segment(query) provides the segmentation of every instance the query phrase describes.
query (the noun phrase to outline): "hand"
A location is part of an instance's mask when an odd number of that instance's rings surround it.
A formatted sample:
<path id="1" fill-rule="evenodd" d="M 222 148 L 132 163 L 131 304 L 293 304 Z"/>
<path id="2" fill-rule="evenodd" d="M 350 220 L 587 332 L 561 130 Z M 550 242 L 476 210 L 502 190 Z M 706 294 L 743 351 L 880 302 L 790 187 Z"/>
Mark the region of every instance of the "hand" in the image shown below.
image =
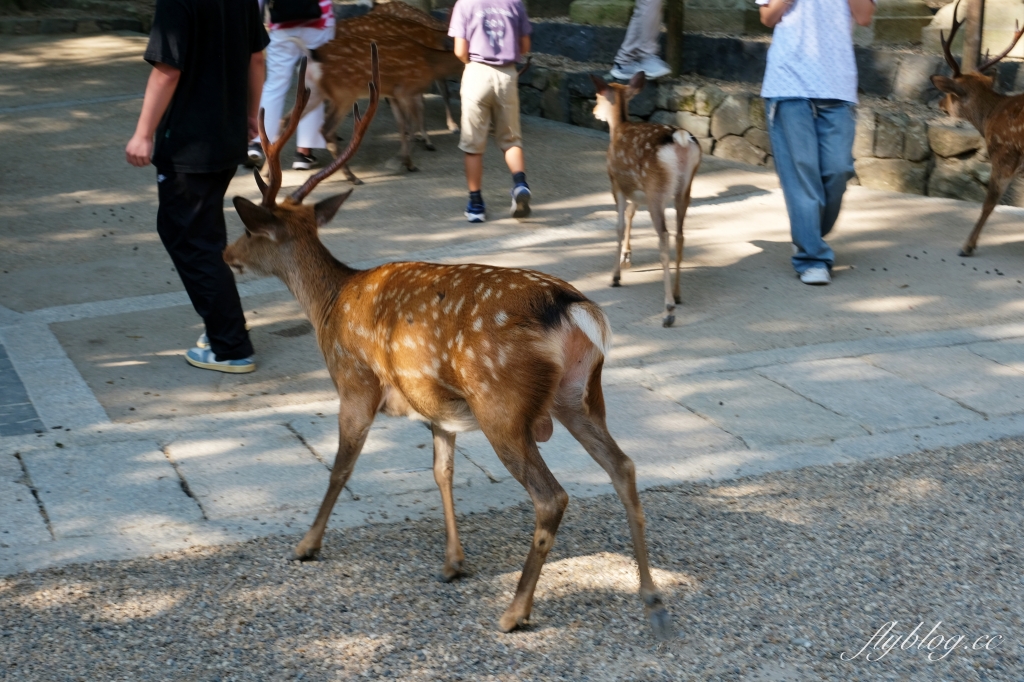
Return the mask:
<path id="1" fill-rule="evenodd" d="M 138 167 L 144 167 L 150 165 L 153 148 L 154 144 L 152 139 L 135 134 L 126 146 L 126 159 L 129 164 Z"/>
<path id="2" fill-rule="evenodd" d="M 250 140 L 259 139 L 258 116 L 248 116 L 248 135 L 247 139 Z"/>

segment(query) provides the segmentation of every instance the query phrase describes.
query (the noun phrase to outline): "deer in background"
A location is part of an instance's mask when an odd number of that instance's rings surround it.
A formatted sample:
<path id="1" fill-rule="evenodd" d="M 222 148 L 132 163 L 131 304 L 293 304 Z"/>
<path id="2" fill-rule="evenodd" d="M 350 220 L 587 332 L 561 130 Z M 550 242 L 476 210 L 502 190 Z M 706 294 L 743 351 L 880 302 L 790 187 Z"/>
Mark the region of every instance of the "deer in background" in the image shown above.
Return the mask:
<path id="1" fill-rule="evenodd" d="M 280 149 L 293 132 L 310 91 L 300 88 L 289 126 L 272 146 L 260 120 L 260 132 L 269 169 L 268 183 L 256 175 L 263 197 L 261 206 L 237 196 L 233 202 L 247 232 L 224 251 L 224 260 L 240 273 L 245 269 L 282 278 L 308 316 L 340 399 L 338 450 L 325 497 L 310 529 L 295 549 L 295 559 L 313 559 L 319 552 L 330 513 L 352 470 L 377 412 L 429 422 L 433 434 L 435 479 L 441 493 L 447 538 L 442 577 L 448 581 L 460 576 L 465 558 L 457 531 L 452 489 L 455 438 L 458 432 L 481 429 L 510 473 L 526 488 L 535 506 L 535 533 L 513 600 L 498 622 L 504 632 L 528 623 L 536 584 L 569 498 L 543 461 L 537 445 L 552 436 L 553 418 L 559 420 L 608 473 L 626 510 L 639 572 L 641 597 L 656 635 L 668 638 L 672 625 L 650 574 L 644 531 L 645 521 L 636 487 L 634 465 L 608 433 L 601 382 L 602 367 L 611 343 L 611 328 L 602 310 L 568 283 L 539 272 L 477 265 L 446 265 L 411 262 L 390 263 L 367 270 L 355 270 L 336 260 L 318 238 L 318 228 L 330 221 L 352 190 L 308 206 L 301 203 L 318 183 L 345 164 L 358 147 L 377 108 L 381 88 L 376 48 L 371 57 L 370 103 L 364 118 L 355 107 L 355 128 L 347 149 L 279 204 L 275 200 L 281 185 Z"/>
<path id="2" fill-rule="evenodd" d="M 412 27 L 431 30 L 403 21 L 404 27 L 383 37 L 373 37 L 359 33 L 348 33 L 343 26 L 348 22 L 340 22 L 335 39 L 311 52 L 302 48 L 310 59 L 305 84 L 312 91 L 306 110 L 318 106 L 326 99 L 328 104 L 322 131 L 332 155 L 338 156 L 336 129 L 357 100 L 367 95 L 366 84 L 370 79 L 370 64 L 366 57 L 372 43 L 379 43 L 381 66 L 381 95 L 392 98 L 396 109 L 401 142 L 400 157 L 403 166 L 410 171 L 418 170 L 411 160 L 411 124 L 422 120 L 422 94 L 436 81 L 460 74 L 464 66 L 450 50 L 428 46 Z M 368 19 L 377 24 L 394 28 L 397 19 L 371 13 L 350 21 Z M 341 168 L 350 182 L 361 183 L 346 165 Z"/>
<path id="3" fill-rule="evenodd" d="M 660 258 L 663 269 L 666 313 L 662 325 L 669 328 L 675 321 L 675 306 L 681 303 L 680 271 L 683 254 L 683 221 L 689 204 L 692 181 L 701 162 L 701 150 L 694 137 L 684 130 L 665 125 L 645 122 L 630 122 L 628 116 L 628 101 L 644 88 L 645 74 L 639 71 L 626 86 L 606 83 L 599 77 L 591 75 L 598 94 L 593 116 L 609 124 L 610 142 L 607 154 L 607 166 L 618 214 L 617 225 L 618 246 L 612 280 L 612 287 L 620 286 L 622 264 L 628 266 L 631 261 L 630 235 L 633 219 L 641 194 L 645 200 L 659 240 Z M 669 200 L 673 201 L 676 212 L 676 261 L 674 286 L 671 280 L 670 267 L 669 237 L 665 219 L 665 210 Z"/>
<path id="4" fill-rule="evenodd" d="M 1013 48 L 1024 33 L 1024 29 L 1015 25 L 1015 34 L 1009 46 L 995 58 L 988 58 L 978 66 L 977 72 L 961 73 L 960 66 L 951 53 L 950 47 L 957 31 L 964 22 L 956 19 L 959 1 L 954 10 L 953 21 L 948 40 L 940 33 L 945 60 L 952 70 L 952 78 L 934 74 L 931 79 L 936 88 L 946 94 L 939 106 L 946 114 L 968 120 L 984 136 L 991 164 L 991 173 L 980 217 L 962 247 L 959 256 L 968 257 L 974 253 L 980 234 L 987 220 L 1012 180 L 1024 170 L 1024 94 L 1008 97 L 993 90 L 994 78 L 983 74 L 1004 58 Z"/>

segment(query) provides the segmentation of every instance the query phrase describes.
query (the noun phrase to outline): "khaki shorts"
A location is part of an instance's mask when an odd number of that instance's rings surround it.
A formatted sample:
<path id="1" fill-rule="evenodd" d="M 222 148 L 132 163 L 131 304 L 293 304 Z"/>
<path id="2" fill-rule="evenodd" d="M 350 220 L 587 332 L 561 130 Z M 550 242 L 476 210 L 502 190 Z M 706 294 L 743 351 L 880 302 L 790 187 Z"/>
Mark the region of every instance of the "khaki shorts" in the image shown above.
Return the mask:
<path id="1" fill-rule="evenodd" d="M 518 77 L 515 65 L 497 67 L 470 61 L 463 72 L 460 91 L 461 101 L 461 131 L 459 149 L 469 154 L 481 154 L 485 151 L 488 134 L 493 124 L 495 139 L 502 152 L 522 144 L 519 114 Z"/>

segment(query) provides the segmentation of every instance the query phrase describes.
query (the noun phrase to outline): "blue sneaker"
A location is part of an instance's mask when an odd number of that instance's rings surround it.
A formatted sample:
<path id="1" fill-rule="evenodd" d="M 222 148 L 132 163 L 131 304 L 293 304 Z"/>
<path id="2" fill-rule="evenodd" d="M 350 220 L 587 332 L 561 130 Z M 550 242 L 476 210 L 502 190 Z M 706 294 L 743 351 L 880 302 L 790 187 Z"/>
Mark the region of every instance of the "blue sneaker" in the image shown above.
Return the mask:
<path id="1" fill-rule="evenodd" d="M 195 347 L 186 352 L 186 359 L 189 364 L 195 367 L 229 373 L 248 373 L 252 372 L 257 368 L 253 357 L 241 359 L 218 361 L 212 349 Z"/>
<path id="2" fill-rule="evenodd" d="M 512 202 L 511 209 L 511 217 L 519 219 L 527 217 L 531 214 L 530 204 L 531 192 L 527 183 L 518 183 L 511 189 Z"/>
<path id="3" fill-rule="evenodd" d="M 464 214 L 469 223 L 482 223 L 486 220 L 485 206 L 483 202 L 475 203 L 471 199 L 467 206 Z"/>

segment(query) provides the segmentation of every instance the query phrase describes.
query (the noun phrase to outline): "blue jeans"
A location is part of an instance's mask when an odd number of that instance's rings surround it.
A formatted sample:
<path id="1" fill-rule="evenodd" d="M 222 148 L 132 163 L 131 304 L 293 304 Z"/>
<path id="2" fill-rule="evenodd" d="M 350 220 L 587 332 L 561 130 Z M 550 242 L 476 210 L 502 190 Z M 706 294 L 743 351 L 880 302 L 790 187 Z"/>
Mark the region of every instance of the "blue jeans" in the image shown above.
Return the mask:
<path id="1" fill-rule="evenodd" d="M 812 267 L 823 266 L 831 269 L 835 255 L 824 239 L 833 227 L 838 216 L 847 181 L 854 175 L 852 150 L 855 128 L 854 104 L 840 100 L 820 99 L 774 98 L 765 102 L 771 146 L 791 225 L 791 233 L 795 248 L 791 263 L 798 274 Z"/>

